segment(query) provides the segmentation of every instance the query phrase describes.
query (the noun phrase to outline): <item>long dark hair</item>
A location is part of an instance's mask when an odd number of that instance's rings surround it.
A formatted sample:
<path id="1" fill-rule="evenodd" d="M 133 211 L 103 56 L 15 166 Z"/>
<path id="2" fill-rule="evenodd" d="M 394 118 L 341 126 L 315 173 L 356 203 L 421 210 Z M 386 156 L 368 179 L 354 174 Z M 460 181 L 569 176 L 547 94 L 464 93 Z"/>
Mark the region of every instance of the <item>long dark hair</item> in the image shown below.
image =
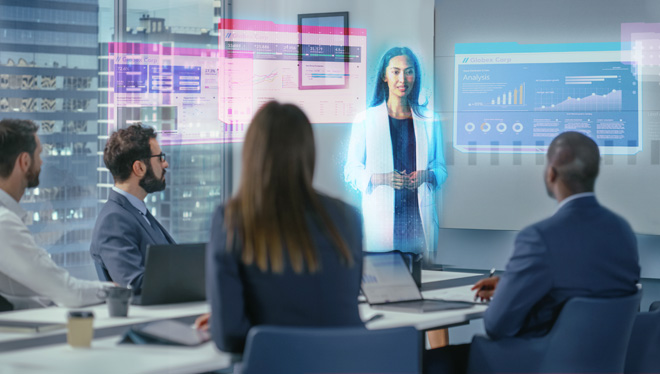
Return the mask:
<path id="1" fill-rule="evenodd" d="M 323 207 L 312 185 L 315 160 L 315 145 L 311 124 L 303 112 L 294 105 L 271 101 L 260 108 L 253 118 L 245 137 L 241 181 L 237 194 L 227 204 L 225 214 L 229 250 L 233 248 L 234 232 L 242 241 L 241 258 L 246 265 L 255 263 L 263 273 L 269 270 L 279 274 L 285 269 L 284 248 L 286 248 L 290 265 L 296 273 L 301 273 L 305 268 L 312 274 L 320 268 L 318 254 L 306 223 L 306 212 L 313 211 L 318 219 L 319 227 L 323 227 L 340 255 L 350 267 L 353 263 L 353 256 Z"/>
<path id="2" fill-rule="evenodd" d="M 379 64 L 376 84 L 372 101 L 370 106 L 375 107 L 388 100 L 389 96 L 389 89 L 387 83 L 382 80 L 386 75 L 386 70 L 391 59 L 397 56 L 407 56 L 412 63 L 415 75 L 415 80 L 409 94 L 408 93 L 407 99 L 412 111 L 415 115 L 423 117 L 423 109 L 428 103 L 419 104 L 419 98 L 421 87 L 421 71 L 419 61 L 413 52 L 408 47 L 393 47 L 386 52 L 382 57 Z"/>

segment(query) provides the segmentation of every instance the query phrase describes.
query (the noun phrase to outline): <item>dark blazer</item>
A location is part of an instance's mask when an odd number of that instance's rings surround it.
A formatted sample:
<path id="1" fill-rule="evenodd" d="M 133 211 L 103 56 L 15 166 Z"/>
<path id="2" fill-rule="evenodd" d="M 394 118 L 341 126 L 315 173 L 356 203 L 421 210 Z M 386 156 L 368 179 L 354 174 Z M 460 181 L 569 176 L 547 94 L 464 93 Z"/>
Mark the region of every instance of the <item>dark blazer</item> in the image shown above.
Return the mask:
<path id="1" fill-rule="evenodd" d="M 546 334 L 551 328 L 565 302 L 572 297 L 617 297 L 632 294 L 637 291 L 636 285 L 641 277 L 635 234 L 625 220 L 599 204 L 593 195 L 569 201 L 549 218 L 523 229 L 516 238 L 514 252 L 496 288 L 495 294 L 484 316 L 485 329 L 491 338 L 518 336 L 538 336 Z"/>
<path id="2" fill-rule="evenodd" d="M 362 218 L 356 209 L 338 200 L 319 195 L 324 207 L 351 251 L 355 262 L 352 268 L 342 264 L 333 244 L 322 228 L 312 221 L 310 212 L 306 224 L 310 231 L 320 259 L 321 269 L 313 274 L 306 273 L 296 274 L 287 264 L 282 274 L 261 271 L 255 265 L 245 266 L 240 259 L 240 249 L 228 252 L 226 245 L 227 232 L 224 227 L 224 207 L 219 207 L 214 214 L 211 229 L 211 236 L 207 249 L 207 295 L 212 310 L 210 324 L 213 338 L 218 348 L 226 352 L 242 352 L 248 330 L 253 326 L 263 324 L 293 326 L 339 326 L 362 325 L 358 310 L 357 298 L 360 288 L 362 269 Z"/>
<path id="3" fill-rule="evenodd" d="M 127 198 L 116 192 L 111 190 L 107 201 L 100 212 L 93 231 L 90 252 L 98 271 L 105 274 L 106 280 L 115 282 L 122 286 L 130 286 L 139 292 L 141 288 L 144 271 L 146 250 L 147 245 L 154 244 L 162 244 L 175 243 L 165 228 L 156 222 L 166 238 L 166 242 L 148 223 L 139 211 L 129 202 Z M 101 279 L 102 274 L 98 274 Z"/>

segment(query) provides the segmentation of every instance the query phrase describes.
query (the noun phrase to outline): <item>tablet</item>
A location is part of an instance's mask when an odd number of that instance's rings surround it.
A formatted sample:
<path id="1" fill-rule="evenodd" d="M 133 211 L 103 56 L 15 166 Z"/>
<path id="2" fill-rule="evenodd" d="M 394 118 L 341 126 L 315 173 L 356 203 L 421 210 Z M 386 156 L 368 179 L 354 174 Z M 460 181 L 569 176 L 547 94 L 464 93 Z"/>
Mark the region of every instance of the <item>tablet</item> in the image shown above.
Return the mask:
<path id="1" fill-rule="evenodd" d="M 184 323 L 172 320 L 163 320 L 149 323 L 137 328 L 134 328 L 134 331 L 146 337 L 162 341 L 164 343 L 188 346 L 196 346 L 210 340 L 210 335 L 208 332 L 196 330 L 189 325 Z"/>

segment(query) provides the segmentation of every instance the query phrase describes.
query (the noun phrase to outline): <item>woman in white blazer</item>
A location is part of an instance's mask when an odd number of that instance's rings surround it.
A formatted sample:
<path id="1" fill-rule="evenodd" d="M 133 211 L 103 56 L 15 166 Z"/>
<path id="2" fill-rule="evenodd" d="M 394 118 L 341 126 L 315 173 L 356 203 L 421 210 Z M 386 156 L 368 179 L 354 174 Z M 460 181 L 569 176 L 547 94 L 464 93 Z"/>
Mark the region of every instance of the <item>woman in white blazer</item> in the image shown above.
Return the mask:
<path id="1" fill-rule="evenodd" d="M 437 117 L 427 111 L 424 104 L 419 103 L 421 73 L 417 58 L 409 48 L 395 47 L 386 52 L 379 65 L 377 82 L 372 103 L 366 111 L 359 114 L 354 121 L 344 173 L 346 181 L 361 192 L 366 242 L 366 251 L 374 252 L 396 250 L 419 253 L 428 253 L 437 249 L 439 223 L 435 207 L 434 192 L 445 181 L 447 174 L 444 160 L 441 128 Z"/>

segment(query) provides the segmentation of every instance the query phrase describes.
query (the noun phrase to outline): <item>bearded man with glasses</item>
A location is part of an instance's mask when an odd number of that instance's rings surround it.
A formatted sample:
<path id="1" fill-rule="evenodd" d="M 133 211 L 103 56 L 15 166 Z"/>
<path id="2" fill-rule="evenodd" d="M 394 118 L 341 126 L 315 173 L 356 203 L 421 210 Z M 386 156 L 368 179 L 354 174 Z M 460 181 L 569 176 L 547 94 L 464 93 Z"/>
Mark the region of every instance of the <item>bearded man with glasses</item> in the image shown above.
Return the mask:
<path id="1" fill-rule="evenodd" d="M 149 193 L 163 191 L 166 186 L 165 174 L 169 165 L 159 145 L 153 128 L 136 124 L 117 131 L 111 135 L 104 150 L 104 162 L 115 180 L 106 202 L 100 212 L 94 228 L 90 252 L 95 262 L 97 272 L 101 280 L 113 281 L 124 287 L 130 286 L 137 293 L 141 291 L 145 263 L 146 249 L 148 245 L 161 244 L 174 244 L 175 242 L 168 232 L 155 218 L 146 206 L 144 200 Z"/>

